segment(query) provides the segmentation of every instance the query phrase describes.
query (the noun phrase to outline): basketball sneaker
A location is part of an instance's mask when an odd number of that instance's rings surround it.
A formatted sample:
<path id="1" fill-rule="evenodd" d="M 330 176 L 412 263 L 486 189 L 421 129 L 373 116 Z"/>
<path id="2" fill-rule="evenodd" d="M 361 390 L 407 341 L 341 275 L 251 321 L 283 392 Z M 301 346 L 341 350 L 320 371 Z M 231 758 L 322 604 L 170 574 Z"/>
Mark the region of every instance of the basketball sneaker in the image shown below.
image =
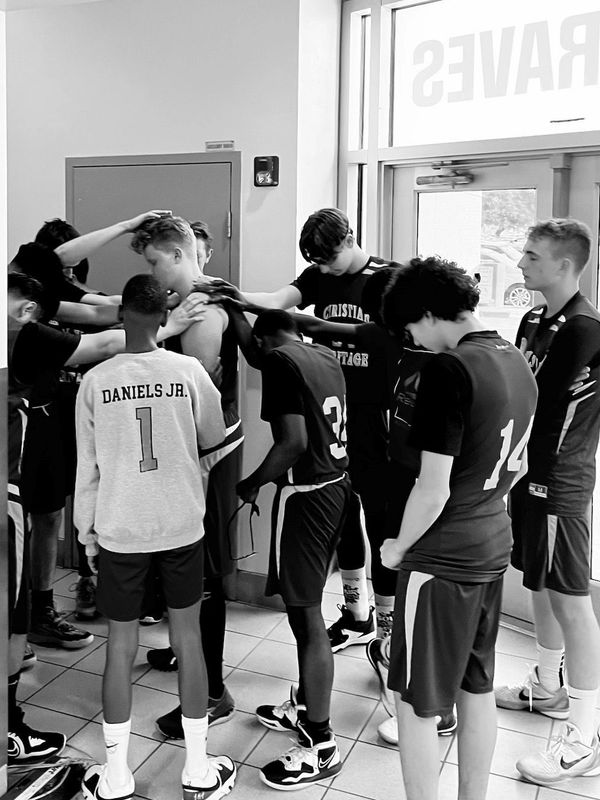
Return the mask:
<path id="1" fill-rule="evenodd" d="M 390 744 L 398 745 L 398 728 L 396 716 L 392 716 L 378 726 L 378 733 L 381 739 Z M 457 727 L 457 721 L 455 713 L 436 717 L 437 725 L 437 730 L 438 736 L 449 736 L 453 734 Z"/>
<path id="2" fill-rule="evenodd" d="M 76 602 L 75 615 L 78 620 L 93 619 L 97 616 L 96 599 L 96 584 L 93 577 L 79 577 L 75 587 L 76 597 Z"/>
<path id="3" fill-rule="evenodd" d="M 233 698 L 225 686 L 222 696 L 218 699 L 208 698 L 208 705 L 207 710 L 209 727 L 227 722 L 234 715 L 235 709 L 235 704 Z M 184 734 L 181 719 L 182 715 L 181 706 L 177 706 L 176 708 L 156 720 L 156 724 L 160 732 L 167 737 L 171 739 L 184 739 Z"/>
<path id="4" fill-rule="evenodd" d="M 530 672 L 525 680 L 520 684 L 512 686 L 505 686 L 495 689 L 495 701 L 497 706 L 503 708 L 511 710 L 527 710 L 531 712 L 538 712 L 549 717 L 557 719 L 567 719 L 569 715 L 569 701 L 567 689 L 564 685 L 562 669 L 560 673 L 561 685 L 556 691 L 551 691 L 545 688 L 539 680 L 537 664 L 530 668 Z"/>
<path id="5" fill-rule="evenodd" d="M 314 743 L 303 727 L 299 726 L 298 744 L 285 752 L 277 759 L 264 766 L 259 773 L 261 780 L 267 785 L 275 789 L 287 791 L 299 789 L 339 773 L 342 767 L 338 746 L 332 732 L 327 740 L 319 743 Z"/>
<path id="6" fill-rule="evenodd" d="M 376 637 L 376 632 L 373 611 L 373 607 L 370 608 L 367 621 L 356 621 L 352 614 L 345 605 L 338 605 L 341 615 L 339 619 L 330 626 L 327 632 L 330 640 L 332 651 L 334 653 L 351 645 L 366 644 Z"/>
<path id="7" fill-rule="evenodd" d="M 7 753 L 9 765 L 33 762 L 60 754 L 66 745 L 66 736 L 61 733 L 36 731 L 21 721 L 8 731 Z"/>
<path id="8" fill-rule="evenodd" d="M 81 788 L 84 800 L 107 800 L 99 793 L 99 785 L 104 773 L 106 769 L 106 765 L 94 764 L 87 769 L 83 776 Z M 131 774 L 129 785 L 116 797 L 109 800 L 129 800 L 134 797 L 135 787 L 133 776 Z"/>
<path id="9" fill-rule="evenodd" d="M 387 681 L 389 665 L 388 649 L 389 641 L 389 637 L 385 639 L 377 637 L 367 643 L 366 650 L 367 657 L 378 678 L 380 686 L 380 699 L 385 710 L 391 718 L 395 713 L 395 703 L 392 690 L 387 687 Z"/>
<path id="10" fill-rule="evenodd" d="M 170 672 L 178 669 L 177 659 L 171 647 L 156 649 L 150 649 L 147 653 L 147 660 L 151 667 L 160 671 Z"/>
<path id="11" fill-rule="evenodd" d="M 259 706 L 256 710 L 257 720 L 270 729 L 280 731 L 292 731 L 296 732 L 298 729 L 298 713 L 301 711 L 306 711 L 306 706 L 297 702 L 298 687 L 292 685 L 290 691 L 290 698 L 279 705 L 265 705 Z"/>
<path id="12" fill-rule="evenodd" d="M 92 643 L 94 638 L 92 634 L 73 625 L 65 620 L 65 614 L 60 613 L 52 606 L 47 606 L 32 617 L 31 626 L 28 636 L 29 641 L 36 644 L 59 647 L 66 649 L 79 649 L 87 646 Z"/>
<path id="13" fill-rule="evenodd" d="M 600 775 L 600 736 L 596 734 L 594 743 L 591 747 L 583 743 L 580 731 L 574 724 L 566 722 L 560 735 L 551 739 L 548 747 L 545 751 L 525 756 L 517 761 L 516 768 L 526 780 L 536 784 L 547 785 L 553 785 L 573 777 L 588 777 Z"/>
<path id="14" fill-rule="evenodd" d="M 209 773 L 206 779 L 210 784 L 201 786 L 182 778 L 182 794 L 183 800 L 218 800 L 230 792 L 234 784 L 236 776 L 236 767 L 233 761 L 227 756 L 208 757 L 209 765 Z"/>

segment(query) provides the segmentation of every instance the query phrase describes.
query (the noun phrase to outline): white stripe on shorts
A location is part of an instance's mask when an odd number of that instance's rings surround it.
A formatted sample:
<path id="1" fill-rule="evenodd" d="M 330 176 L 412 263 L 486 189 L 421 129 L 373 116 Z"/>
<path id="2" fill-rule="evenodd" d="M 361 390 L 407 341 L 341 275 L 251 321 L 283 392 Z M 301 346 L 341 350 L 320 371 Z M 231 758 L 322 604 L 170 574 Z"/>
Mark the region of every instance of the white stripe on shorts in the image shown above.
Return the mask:
<path id="1" fill-rule="evenodd" d="M 557 532 L 557 523 L 558 519 L 556 515 L 547 515 L 547 536 L 548 558 L 548 567 L 547 572 L 550 573 L 552 569 L 554 552 L 555 548 Z"/>
<path id="2" fill-rule="evenodd" d="M 14 601 L 15 605 L 19 596 L 23 567 L 25 540 L 25 529 L 23 511 L 22 505 L 19 499 L 20 495 L 19 488 L 15 485 L 8 483 L 8 498 L 7 505 L 8 515 L 13 521 L 15 532 L 15 577 L 16 581 Z"/>
<path id="3" fill-rule="evenodd" d="M 404 611 L 405 638 L 406 646 L 406 685 L 408 688 L 411 678 L 411 667 L 415 621 L 420 591 L 427 582 L 433 579 L 433 575 L 412 571 L 410 575 L 407 588 Z"/>
<path id="4" fill-rule="evenodd" d="M 280 577 L 280 564 L 281 540 L 286 503 L 295 493 L 302 492 L 309 492 L 340 481 L 346 476 L 345 474 L 335 479 L 320 484 L 310 485 L 296 485 L 284 486 L 280 491 L 276 523 L 275 548 L 277 576 Z"/>

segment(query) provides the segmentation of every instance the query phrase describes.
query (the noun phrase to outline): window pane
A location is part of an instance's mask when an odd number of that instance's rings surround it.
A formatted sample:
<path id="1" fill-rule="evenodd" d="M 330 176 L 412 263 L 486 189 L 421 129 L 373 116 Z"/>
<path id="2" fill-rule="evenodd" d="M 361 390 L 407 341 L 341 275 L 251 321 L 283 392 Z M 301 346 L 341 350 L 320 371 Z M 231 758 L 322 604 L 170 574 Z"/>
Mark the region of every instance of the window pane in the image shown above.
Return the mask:
<path id="1" fill-rule="evenodd" d="M 507 0 L 497 3 L 468 0 L 441 0 L 394 9 L 394 62 L 391 93 L 393 109 L 392 146 L 422 145 L 443 142 L 506 138 L 597 130 L 600 126 L 600 104 L 597 99 L 600 77 L 598 71 L 598 12 L 588 0 L 570 0 L 569 4 L 539 0 Z"/>
<path id="2" fill-rule="evenodd" d="M 424 256 L 436 254 L 456 262 L 471 274 L 479 276 L 480 295 L 479 316 L 488 327 L 496 330 L 509 341 L 514 342 L 519 322 L 525 310 L 533 305 L 533 293 L 526 289 L 518 265 L 528 228 L 536 222 L 536 189 L 509 189 L 505 190 L 435 192 L 420 192 L 418 199 L 418 220 L 417 247 L 419 254 Z"/>
<path id="3" fill-rule="evenodd" d="M 368 137 L 370 63 L 371 16 L 363 11 L 354 13 L 351 17 L 350 34 L 349 94 L 348 102 L 349 124 L 349 137 L 348 146 L 349 150 L 363 149 L 368 146 L 367 135 Z"/>

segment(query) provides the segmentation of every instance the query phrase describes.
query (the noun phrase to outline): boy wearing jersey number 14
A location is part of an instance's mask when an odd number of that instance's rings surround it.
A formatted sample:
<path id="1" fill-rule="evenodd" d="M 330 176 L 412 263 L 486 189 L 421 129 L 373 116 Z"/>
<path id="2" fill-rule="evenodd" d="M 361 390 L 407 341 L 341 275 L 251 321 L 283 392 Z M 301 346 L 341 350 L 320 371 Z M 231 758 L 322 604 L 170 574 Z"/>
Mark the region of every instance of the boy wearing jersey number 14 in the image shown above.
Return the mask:
<path id="1" fill-rule="evenodd" d="M 345 381 L 337 359 L 326 347 L 302 342 L 290 314 L 281 310 L 268 310 L 259 315 L 251 333 L 260 353 L 253 365 L 260 366 L 263 386 L 261 416 L 271 424 L 274 444 L 254 472 L 238 484 L 237 491 L 243 501 L 254 502 L 261 486 L 275 481 L 277 488 L 272 511 L 272 534 L 266 595 L 280 594 L 285 604 L 289 622 L 297 645 L 299 669 L 299 688 L 292 687 L 290 700 L 280 705 L 263 705 L 257 708 L 257 719 L 269 729 L 298 733 L 298 744 L 262 768 L 260 775 L 264 783 L 278 790 L 299 789 L 338 773 L 341 768 L 340 754 L 330 726 L 330 707 L 333 678 L 333 657 L 321 609 L 323 591 L 345 513 L 350 490 L 345 443 Z M 242 313 L 231 308 L 230 312 L 246 355 L 249 330 Z"/>
<path id="2" fill-rule="evenodd" d="M 418 479 L 408 498 L 397 538 L 385 540 L 381 551 L 383 565 L 399 571 L 392 636 L 388 685 L 395 692 L 402 771 L 408 800 L 432 800 L 438 796 L 439 755 L 435 717 L 451 713 L 455 701 L 458 708 L 459 798 L 485 798 L 496 737 L 496 719 L 493 686 L 495 643 L 498 629 L 503 575 L 509 564 L 512 537 L 504 497 L 525 466 L 523 461 L 537 397 L 536 384 L 521 353 L 494 331 L 484 330 L 474 313 L 478 300 L 478 289 L 465 271 L 438 258 L 413 259 L 400 273 L 384 297 L 383 316 L 386 327 L 399 336 L 407 329 L 415 343 L 435 353 L 422 369 L 409 442 L 421 451 L 421 465 Z"/>
<path id="3" fill-rule="evenodd" d="M 109 621 L 107 661 L 103 679 L 103 725 L 107 763 L 88 768 L 81 787 L 86 800 L 126 800 L 134 795 L 135 783 L 127 761 L 131 722 L 131 671 L 138 644 L 138 623 L 148 570 L 153 562 L 159 570 L 169 614 L 169 636 L 180 665 L 179 685 L 186 756 L 182 777 L 183 798 L 217 799 L 228 793 L 236 777 L 235 764 L 226 756 L 209 758 L 206 753 L 208 687 L 200 633 L 199 614 L 202 595 L 204 493 L 198 448 L 212 448 L 226 437 L 219 393 L 205 370 L 196 359 L 157 348 L 157 328 L 166 322 L 167 294 L 159 282 L 150 275 L 136 275 L 127 282 L 122 295 L 122 315 L 126 338 L 126 351 L 89 371 L 83 379 L 76 403 L 76 420 L 78 459 L 73 517 L 90 563 L 98 559 L 98 606 Z"/>

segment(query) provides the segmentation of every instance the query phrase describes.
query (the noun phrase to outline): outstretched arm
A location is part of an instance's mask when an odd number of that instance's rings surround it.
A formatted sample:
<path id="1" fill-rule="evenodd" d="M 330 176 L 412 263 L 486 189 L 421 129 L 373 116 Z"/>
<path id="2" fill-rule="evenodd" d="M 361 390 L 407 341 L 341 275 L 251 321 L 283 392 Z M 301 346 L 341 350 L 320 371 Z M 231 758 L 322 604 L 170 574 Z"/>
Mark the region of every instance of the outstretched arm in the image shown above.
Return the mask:
<path id="1" fill-rule="evenodd" d="M 159 217 L 172 212 L 154 210 L 145 212 L 130 219 L 116 223 L 108 227 L 85 234 L 62 244 L 56 248 L 55 252 L 64 266 L 75 266 L 103 246 L 124 234 L 134 232 L 145 220 Z"/>

